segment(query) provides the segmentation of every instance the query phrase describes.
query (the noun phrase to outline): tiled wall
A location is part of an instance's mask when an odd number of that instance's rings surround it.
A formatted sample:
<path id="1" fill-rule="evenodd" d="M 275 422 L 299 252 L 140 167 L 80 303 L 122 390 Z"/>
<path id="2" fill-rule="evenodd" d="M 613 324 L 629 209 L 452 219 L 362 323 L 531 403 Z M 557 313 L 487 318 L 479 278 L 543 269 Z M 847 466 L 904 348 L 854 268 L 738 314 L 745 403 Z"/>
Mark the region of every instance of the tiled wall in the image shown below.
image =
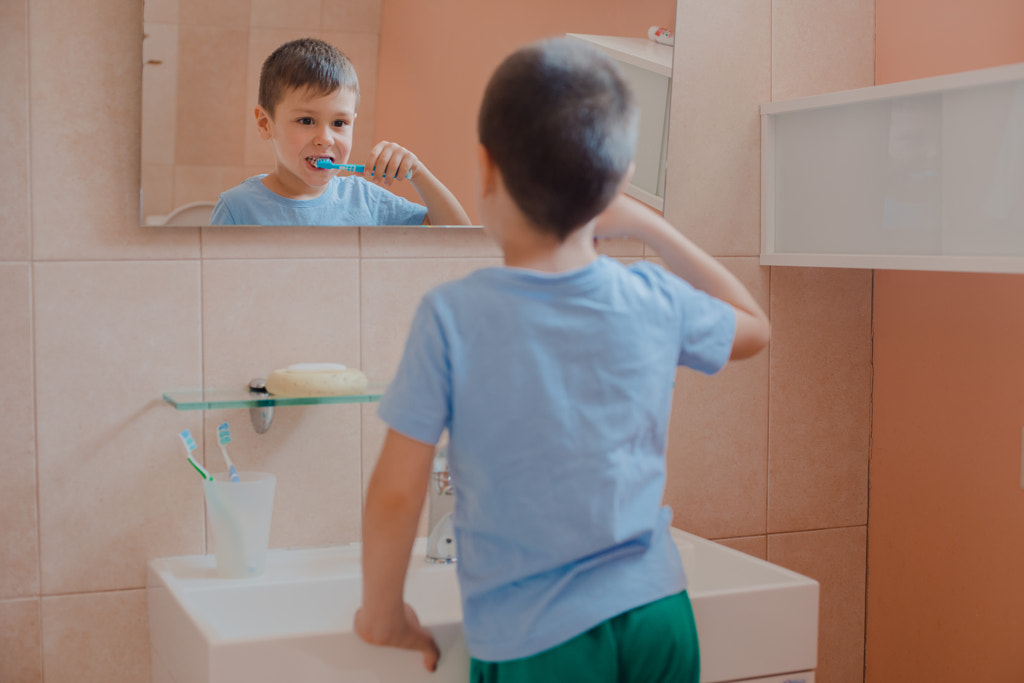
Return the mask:
<path id="1" fill-rule="evenodd" d="M 760 136 L 758 110 L 759 103 L 873 85 L 874 0 L 679 0 L 677 10 L 666 217 L 742 277 L 770 313 L 773 331 L 769 352 L 731 366 L 711 379 L 689 373 L 679 379 L 670 437 L 669 499 L 679 526 L 811 576 L 821 582 L 818 682 L 843 683 L 863 680 L 868 473 L 870 446 L 872 272 L 856 270 L 760 267 L 757 257 L 760 243 Z"/>
<path id="2" fill-rule="evenodd" d="M 216 2 L 193 0 L 147 0 L 144 4 L 142 154 L 143 216 L 164 214 L 189 202 L 216 201 L 219 193 L 256 174 L 273 170 L 272 149 L 257 135 L 254 113 L 262 62 L 279 44 L 301 37 L 319 37 L 338 47 L 352 60 L 360 80 L 361 100 L 352 157 L 362 159 L 374 143 L 381 0 L 346 2 L 335 0 L 220 0 Z"/>
<path id="3" fill-rule="evenodd" d="M 0 79 L 3 149 L 20 162 L 0 165 L 0 371 L 5 379 L 0 418 L 6 436 L 0 487 L 0 681 L 149 681 L 144 565 L 149 557 L 199 553 L 207 548 L 201 488 L 183 459 L 176 433 L 187 427 L 200 436 L 213 470 L 222 467 L 211 436 L 218 421 L 230 420 L 238 465 L 274 471 L 280 477 L 271 544 L 279 546 L 348 542 L 358 537 L 361 488 L 381 444 L 382 428 L 371 407 L 327 406 L 279 410 L 269 434 L 253 435 L 243 411 L 176 412 L 159 399 L 168 388 L 237 384 L 298 360 L 333 360 L 359 365 L 372 377 L 386 376 L 397 361 L 413 306 L 427 287 L 499 260 L 481 232 L 343 228 L 194 230 L 138 227 L 139 145 L 140 84 L 142 7 L 117 0 L 0 0 Z M 674 111 L 669 217 L 738 273 L 772 311 L 773 337 L 770 353 L 731 367 L 718 378 L 681 377 L 671 440 L 669 497 L 681 525 L 822 580 L 821 682 L 860 680 L 863 646 L 865 514 L 870 358 L 870 272 L 760 268 L 759 264 L 756 105 L 763 100 L 871 84 L 872 0 L 679 0 L 676 70 L 690 95 Z M 640 246 L 622 244 L 612 252 L 627 259 L 645 256 Z"/>

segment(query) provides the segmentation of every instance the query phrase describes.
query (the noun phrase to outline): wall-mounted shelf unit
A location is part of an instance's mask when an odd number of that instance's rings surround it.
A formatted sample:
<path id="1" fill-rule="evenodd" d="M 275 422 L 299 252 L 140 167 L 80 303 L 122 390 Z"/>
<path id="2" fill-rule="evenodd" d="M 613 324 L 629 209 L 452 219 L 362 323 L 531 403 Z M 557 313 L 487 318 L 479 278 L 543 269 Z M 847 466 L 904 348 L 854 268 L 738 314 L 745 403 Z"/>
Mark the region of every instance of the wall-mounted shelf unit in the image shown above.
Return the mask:
<path id="1" fill-rule="evenodd" d="M 762 105 L 762 221 L 761 264 L 770 265 L 1024 273 L 1024 63 L 860 89 Z"/>
<path id="2" fill-rule="evenodd" d="M 365 393 L 352 395 L 308 397 L 277 397 L 270 395 L 254 394 L 245 388 L 217 390 L 189 390 L 171 391 L 163 393 L 163 400 L 178 410 L 206 410 L 311 405 L 379 402 L 387 385 L 381 384 L 376 385 L 370 384 Z"/>
<path id="3" fill-rule="evenodd" d="M 568 37 L 589 43 L 617 61 L 634 91 L 640 111 L 640 122 L 635 161 L 636 167 L 632 181 L 626 188 L 626 193 L 660 211 L 664 210 L 664 197 L 669 115 L 671 92 L 673 48 L 644 38 L 579 34 L 569 33 Z"/>
<path id="4" fill-rule="evenodd" d="M 167 391 L 162 396 L 163 400 L 177 410 L 185 411 L 225 409 L 249 409 L 250 419 L 254 430 L 259 434 L 265 433 L 272 424 L 275 406 L 298 406 L 332 404 L 372 403 L 380 401 L 386 388 L 386 384 L 370 384 L 363 393 L 347 395 L 304 397 L 279 397 L 268 394 L 263 387 L 263 379 L 256 379 L 249 386 L 236 389 L 212 389 Z"/>

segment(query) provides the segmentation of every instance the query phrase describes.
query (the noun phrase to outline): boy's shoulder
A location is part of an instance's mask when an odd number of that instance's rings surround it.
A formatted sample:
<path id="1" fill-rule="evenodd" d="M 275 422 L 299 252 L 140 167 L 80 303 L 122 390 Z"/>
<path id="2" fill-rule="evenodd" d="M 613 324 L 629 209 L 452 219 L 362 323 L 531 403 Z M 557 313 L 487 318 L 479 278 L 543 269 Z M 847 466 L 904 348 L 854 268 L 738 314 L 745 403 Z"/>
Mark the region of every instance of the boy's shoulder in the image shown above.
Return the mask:
<path id="1" fill-rule="evenodd" d="M 246 179 L 237 185 L 220 193 L 221 198 L 231 198 L 247 196 L 260 192 L 266 189 L 261 180 L 268 174 L 257 174 Z"/>

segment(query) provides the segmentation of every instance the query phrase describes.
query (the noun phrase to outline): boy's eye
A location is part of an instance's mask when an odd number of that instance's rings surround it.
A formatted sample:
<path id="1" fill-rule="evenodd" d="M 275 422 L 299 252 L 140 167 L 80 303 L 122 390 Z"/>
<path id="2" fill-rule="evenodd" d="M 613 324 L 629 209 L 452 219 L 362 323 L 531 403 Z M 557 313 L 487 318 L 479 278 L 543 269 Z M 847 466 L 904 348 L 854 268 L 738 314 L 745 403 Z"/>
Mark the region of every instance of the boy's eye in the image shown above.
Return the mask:
<path id="1" fill-rule="evenodd" d="M 303 125 L 312 125 L 314 120 L 310 117 L 302 117 L 298 119 L 298 122 Z"/>
<path id="2" fill-rule="evenodd" d="M 348 125 L 348 121 L 339 119 L 340 120 L 335 120 L 333 124 L 334 127 L 343 127 L 347 125 Z"/>

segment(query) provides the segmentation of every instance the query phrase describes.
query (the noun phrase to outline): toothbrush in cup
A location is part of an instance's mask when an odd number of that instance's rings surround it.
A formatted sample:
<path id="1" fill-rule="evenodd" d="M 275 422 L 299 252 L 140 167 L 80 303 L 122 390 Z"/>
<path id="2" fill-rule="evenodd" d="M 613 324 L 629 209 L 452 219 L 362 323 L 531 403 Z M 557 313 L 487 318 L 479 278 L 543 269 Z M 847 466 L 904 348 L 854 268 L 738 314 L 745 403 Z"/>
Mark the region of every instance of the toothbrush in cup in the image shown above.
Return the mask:
<path id="1" fill-rule="evenodd" d="M 359 164 L 337 164 L 326 158 L 318 158 L 315 164 L 318 168 L 327 169 L 337 169 L 357 173 L 365 173 L 365 165 Z M 406 179 L 411 178 L 411 171 L 405 175 Z"/>
<path id="2" fill-rule="evenodd" d="M 231 482 L 239 482 L 240 478 L 236 469 L 228 454 L 226 445 L 231 442 L 231 438 L 229 426 L 227 422 L 223 422 L 218 427 L 218 443 L 229 472 Z"/>
<path id="3" fill-rule="evenodd" d="M 213 478 L 194 458 L 191 453 L 196 449 L 197 445 L 188 429 L 184 429 L 179 435 L 186 449 L 187 460 L 198 473 L 202 476 L 204 480 L 212 481 Z"/>

